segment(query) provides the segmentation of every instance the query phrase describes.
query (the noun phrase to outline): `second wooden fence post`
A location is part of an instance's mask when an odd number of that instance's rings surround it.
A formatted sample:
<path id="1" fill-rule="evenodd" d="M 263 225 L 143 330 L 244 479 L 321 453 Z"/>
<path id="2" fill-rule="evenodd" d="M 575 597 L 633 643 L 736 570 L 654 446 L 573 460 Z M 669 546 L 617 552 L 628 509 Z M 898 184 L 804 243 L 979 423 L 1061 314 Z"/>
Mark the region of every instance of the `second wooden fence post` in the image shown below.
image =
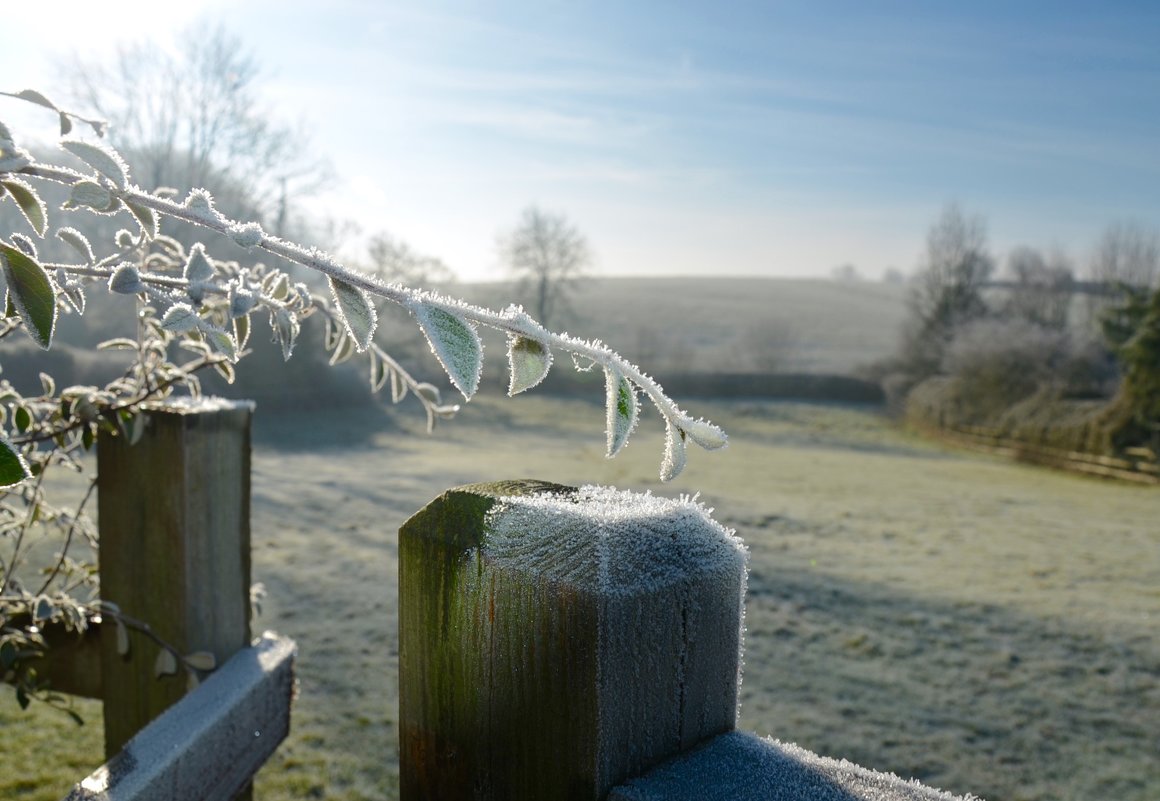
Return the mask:
<path id="1" fill-rule="evenodd" d="M 746 572 L 744 546 L 695 503 L 591 487 L 578 489 L 531 481 L 466 486 L 449 491 L 411 518 L 400 531 L 400 771 L 404 801 L 424 799 L 601 799 L 619 782 L 707 738 L 735 727 L 738 699 L 742 605 Z"/>
<path id="2" fill-rule="evenodd" d="M 185 653 L 211 651 L 219 665 L 250 642 L 250 427 L 253 404 L 206 400 L 147 412 L 147 427 L 140 441 L 132 445 L 123 437 L 101 437 L 98 446 L 99 561 L 102 599 L 116 604 L 124 614 L 145 622 L 163 639 Z M 101 639 L 106 756 L 111 759 L 134 734 L 188 691 L 185 671 L 157 678 L 154 672 L 159 648 L 142 634 L 131 632 L 128 654 L 123 653 L 112 625 L 105 625 Z"/>

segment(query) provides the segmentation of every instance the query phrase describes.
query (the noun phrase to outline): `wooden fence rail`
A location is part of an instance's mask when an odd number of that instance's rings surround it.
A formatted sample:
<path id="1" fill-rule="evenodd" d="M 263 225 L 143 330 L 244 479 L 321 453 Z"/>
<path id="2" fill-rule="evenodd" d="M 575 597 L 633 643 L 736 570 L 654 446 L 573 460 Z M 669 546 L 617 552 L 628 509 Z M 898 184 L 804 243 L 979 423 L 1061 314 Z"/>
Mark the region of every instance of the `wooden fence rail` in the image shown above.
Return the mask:
<path id="1" fill-rule="evenodd" d="M 954 797 L 911 782 L 735 731 L 741 658 L 741 629 L 746 571 L 744 545 L 695 503 L 589 487 L 579 489 L 526 480 L 463 487 L 445 492 L 402 526 L 399 545 L 400 695 L 400 775 L 403 801 L 495 800 L 628 801 L 951 801 Z"/>
<path id="2" fill-rule="evenodd" d="M 209 801 L 232 798 L 247 789 L 254 774 L 289 732 L 291 702 L 294 690 L 293 666 L 296 647 L 293 641 L 267 634 L 254 646 L 242 649 L 194 690 L 138 732 L 107 763 L 75 786 L 64 801 Z"/>

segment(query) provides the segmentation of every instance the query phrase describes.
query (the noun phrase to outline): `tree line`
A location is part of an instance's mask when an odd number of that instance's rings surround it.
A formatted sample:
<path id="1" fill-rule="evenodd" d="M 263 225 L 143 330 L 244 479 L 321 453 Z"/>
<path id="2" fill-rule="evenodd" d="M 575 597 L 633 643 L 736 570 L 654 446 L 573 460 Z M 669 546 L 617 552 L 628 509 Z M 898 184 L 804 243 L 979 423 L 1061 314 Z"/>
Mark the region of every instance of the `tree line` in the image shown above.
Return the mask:
<path id="1" fill-rule="evenodd" d="M 1087 401 L 1100 404 L 1107 449 L 1155 442 L 1160 420 L 1160 233 L 1141 224 L 1119 223 L 1106 229 L 1095 250 L 1085 278 L 1078 278 L 1074 264 L 1065 254 L 1018 246 L 1007 255 L 1005 275 L 997 278 L 997 262 L 988 245 L 985 220 L 951 204 L 929 229 L 924 254 L 910 285 L 907 318 L 896 357 L 875 368 L 889 396 L 901 407 L 915 388 L 938 380 L 944 392 L 944 410 L 956 423 L 993 424 L 1020 403 L 1028 409 L 1060 401 Z"/>

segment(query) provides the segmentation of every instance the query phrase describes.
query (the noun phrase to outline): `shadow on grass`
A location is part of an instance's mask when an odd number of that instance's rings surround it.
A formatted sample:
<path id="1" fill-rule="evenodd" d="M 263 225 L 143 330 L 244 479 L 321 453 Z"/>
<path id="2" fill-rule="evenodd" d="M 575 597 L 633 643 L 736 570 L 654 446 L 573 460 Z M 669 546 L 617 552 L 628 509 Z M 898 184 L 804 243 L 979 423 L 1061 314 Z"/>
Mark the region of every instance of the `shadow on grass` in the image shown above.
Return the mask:
<path id="1" fill-rule="evenodd" d="M 934 601 L 880 584 L 835 579 L 806 569 L 757 567 L 750 573 L 745 678 L 742 688 L 742 725 L 816 751 L 962 793 L 970 792 L 991 799 L 1150 799 L 1160 781 L 1156 744 L 1160 739 L 1160 648 L 1146 636 L 1084 629 L 1064 619 L 1031 617 L 994 605 Z"/>
<path id="2" fill-rule="evenodd" d="M 254 416 L 252 439 L 255 446 L 286 452 L 324 451 L 330 449 L 345 449 L 371 446 L 373 437 L 380 433 L 395 431 L 402 433 L 397 417 L 398 412 L 377 403 L 358 404 L 295 410 L 264 410 L 259 406 Z M 421 422 L 425 419 L 422 408 L 414 408 L 413 412 Z"/>

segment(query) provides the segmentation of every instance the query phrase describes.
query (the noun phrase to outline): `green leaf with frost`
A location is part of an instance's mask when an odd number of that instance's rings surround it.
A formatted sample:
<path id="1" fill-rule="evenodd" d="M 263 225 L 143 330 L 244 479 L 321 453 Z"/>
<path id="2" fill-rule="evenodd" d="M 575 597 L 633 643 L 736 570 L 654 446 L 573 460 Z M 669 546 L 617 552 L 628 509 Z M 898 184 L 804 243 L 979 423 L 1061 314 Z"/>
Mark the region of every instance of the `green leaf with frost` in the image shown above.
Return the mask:
<path id="1" fill-rule="evenodd" d="M 93 181 L 80 181 L 72 186 L 69 200 L 64 204 L 64 208 L 71 209 L 79 207 L 88 208 L 99 213 L 106 214 L 117 210 L 119 201 L 115 198 L 109 189 Z"/>
<path id="2" fill-rule="evenodd" d="M 0 437 L 0 488 L 6 488 L 18 484 L 31 477 L 29 466 L 19 451 L 5 437 Z"/>
<path id="3" fill-rule="evenodd" d="M 179 303 L 170 307 L 163 316 L 160 323 L 162 329 L 176 334 L 186 333 L 198 327 L 200 320 L 195 310 L 189 304 Z"/>
<path id="4" fill-rule="evenodd" d="M 238 351 L 237 344 L 233 337 L 225 331 L 202 320 L 198 323 L 198 328 L 213 351 L 224 356 L 231 362 L 238 362 Z"/>
<path id="5" fill-rule="evenodd" d="M 146 286 L 142 281 L 137 267 L 133 264 L 125 263 L 114 270 L 109 280 L 108 287 L 113 293 L 128 295 L 133 295 L 146 291 Z"/>
<path id="6" fill-rule="evenodd" d="M 146 239 L 153 239 L 159 234 L 160 228 L 160 222 L 158 217 L 152 209 L 141 204 L 125 200 L 124 204 L 139 225 Z"/>
<path id="7" fill-rule="evenodd" d="M 7 244 L 0 243 L 0 261 L 8 288 L 8 300 L 24 323 L 27 332 L 38 345 L 47 350 L 51 344 L 57 315 L 55 289 L 47 272 L 34 258 Z"/>
<path id="8" fill-rule="evenodd" d="M 546 377 L 552 364 L 552 355 L 550 349 L 537 340 L 522 336 L 510 335 L 508 351 L 509 371 L 509 396 L 513 396 L 537 385 Z"/>
<path id="9" fill-rule="evenodd" d="M 47 229 L 47 209 L 45 204 L 33 187 L 21 180 L 11 178 L 0 182 L 0 184 L 15 201 L 19 207 L 23 215 L 38 236 L 43 237 Z"/>
<path id="10" fill-rule="evenodd" d="M 613 366 L 605 366 L 606 384 L 606 416 L 607 456 L 611 458 L 618 454 L 625 445 L 638 420 L 638 407 L 635 386 Z"/>
<path id="11" fill-rule="evenodd" d="M 128 182 L 128 167 L 121 157 L 113 151 L 105 147 L 78 140 L 65 140 L 60 143 L 61 147 L 79 158 L 91 167 L 114 183 L 119 189 L 126 189 Z"/>
<path id="12" fill-rule="evenodd" d="M 59 239 L 69 245 L 74 249 L 85 259 L 87 263 L 92 264 L 96 261 L 90 242 L 84 235 L 75 229 L 70 227 L 59 228 L 56 235 Z"/>
<path id="13" fill-rule="evenodd" d="M 202 243 L 196 243 L 190 249 L 189 255 L 183 270 L 183 277 L 192 284 L 208 281 L 214 276 L 214 268 L 205 253 Z"/>
<path id="14" fill-rule="evenodd" d="M 482 367 L 482 342 L 474 327 L 453 313 L 428 303 L 421 302 L 413 305 L 412 310 L 434 354 L 446 371 L 453 385 L 469 400 L 478 388 Z"/>
<path id="15" fill-rule="evenodd" d="M 332 294 L 348 335 L 360 353 L 368 348 L 377 324 L 377 313 L 367 294 L 360 289 L 344 281 L 331 277 L 329 283 Z"/>
<path id="16" fill-rule="evenodd" d="M 678 476 L 684 469 L 686 462 L 686 432 L 670 422 L 666 422 L 666 439 L 665 450 L 660 473 L 661 480 L 666 482 Z"/>

